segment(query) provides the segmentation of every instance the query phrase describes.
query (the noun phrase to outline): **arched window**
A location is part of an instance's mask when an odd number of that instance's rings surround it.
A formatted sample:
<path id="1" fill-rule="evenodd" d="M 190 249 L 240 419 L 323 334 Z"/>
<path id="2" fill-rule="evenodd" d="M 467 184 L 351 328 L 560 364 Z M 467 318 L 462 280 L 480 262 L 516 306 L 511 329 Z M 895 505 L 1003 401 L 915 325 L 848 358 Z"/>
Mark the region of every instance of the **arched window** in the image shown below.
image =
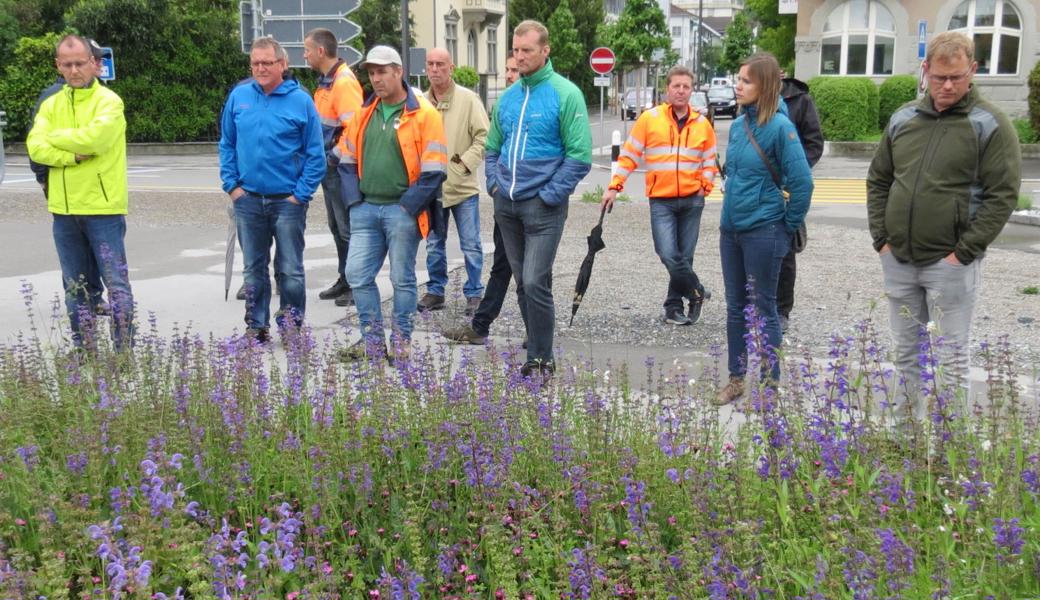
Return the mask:
<path id="1" fill-rule="evenodd" d="M 978 63 L 978 75 L 1012 75 L 1018 73 L 1022 31 L 1021 18 L 1011 2 L 1004 0 L 966 0 L 959 5 L 950 21 L 948 29 L 952 31 L 961 31 L 973 38 L 975 45 L 975 57 Z"/>
<path id="2" fill-rule="evenodd" d="M 827 75 L 892 75 L 895 50 L 895 28 L 893 16 L 885 6 L 875 0 L 851 0 L 833 9 L 826 22 L 822 38 L 821 66 L 820 73 Z"/>
<path id="3" fill-rule="evenodd" d="M 467 45 L 468 65 L 479 72 L 478 61 L 478 39 L 475 30 L 471 29 L 470 30 L 467 37 Z"/>

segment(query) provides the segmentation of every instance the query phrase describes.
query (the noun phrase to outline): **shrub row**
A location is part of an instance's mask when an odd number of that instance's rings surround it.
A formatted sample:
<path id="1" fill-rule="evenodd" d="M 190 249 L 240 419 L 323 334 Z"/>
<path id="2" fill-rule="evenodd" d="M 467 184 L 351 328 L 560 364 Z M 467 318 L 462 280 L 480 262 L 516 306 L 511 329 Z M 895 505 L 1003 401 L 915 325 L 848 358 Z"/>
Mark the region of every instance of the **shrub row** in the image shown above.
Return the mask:
<path id="1" fill-rule="evenodd" d="M 864 139 L 878 132 L 887 122 L 893 112 L 904 103 L 914 99 L 916 92 L 916 79 L 909 75 L 897 75 L 888 79 L 880 87 L 867 77 L 816 77 L 809 81 L 810 92 L 817 106 L 825 139 L 836 141 L 852 141 Z"/>

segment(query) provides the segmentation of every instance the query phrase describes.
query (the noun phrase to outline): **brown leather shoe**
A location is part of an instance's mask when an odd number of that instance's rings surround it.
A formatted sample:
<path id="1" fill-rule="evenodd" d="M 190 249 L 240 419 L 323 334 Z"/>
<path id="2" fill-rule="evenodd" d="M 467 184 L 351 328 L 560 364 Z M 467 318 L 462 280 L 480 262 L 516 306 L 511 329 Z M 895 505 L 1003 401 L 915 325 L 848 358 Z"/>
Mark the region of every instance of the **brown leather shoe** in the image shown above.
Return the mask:
<path id="1" fill-rule="evenodd" d="M 445 306 L 445 297 L 443 296 L 426 293 L 419 301 L 417 304 L 417 308 L 419 312 L 442 310 Z"/>
<path id="2" fill-rule="evenodd" d="M 744 385 L 743 378 L 739 377 L 730 377 L 729 381 L 719 392 L 712 403 L 716 406 L 724 406 L 729 404 L 740 398 L 744 393 Z"/>

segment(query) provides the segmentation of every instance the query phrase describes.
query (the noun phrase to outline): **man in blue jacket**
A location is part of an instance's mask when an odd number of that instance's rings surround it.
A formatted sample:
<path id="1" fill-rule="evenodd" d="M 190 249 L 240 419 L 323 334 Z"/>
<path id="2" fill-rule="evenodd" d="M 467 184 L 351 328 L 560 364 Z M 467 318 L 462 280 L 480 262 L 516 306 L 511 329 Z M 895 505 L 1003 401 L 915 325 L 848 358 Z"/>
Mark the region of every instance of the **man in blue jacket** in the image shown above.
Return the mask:
<path id="1" fill-rule="evenodd" d="M 222 188 L 232 199 L 245 266 L 247 336 L 262 343 L 269 340 L 269 310 L 271 287 L 268 273 L 272 240 L 276 242 L 275 267 L 280 276 L 280 308 L 275 319 L 283 334 L 301 326 L 305 311 L 305 282 L 303 266 L 304 234 L 308 204 L 327 171 L 320 120 L 311 97 L 293 80 L 286 80 L 287 54 L 274 38 L 262 37 L 253 42 L 250 54 L 252 77 L 230 92 L 222 114 L 219 150 Z"/>
<path id="2" fill-rule="evenodd" d="M 520 23 L 513 32 L 513 53 L 521 76 L 520 83 L 507 88 L 495 107 L 486 146 L 485 167 L 487 190 L 494 200 L 495 218 L 501 232 L 508 259 L 518 285 L 523 287 L 525 295 L 521 309 L 526 318 L 528 341 L 527 361 L 521 370 L 524 376 L 539 374 L 544 378 L 554 373 L 553 342 L 555 319 L 551 271 L 567 215 L 569 196 L 591 168 L 591 133 L 584 98 L 575 85 L 555 72 L 549 59 L 548 31 L 540 22 L 529 20 Z"/>

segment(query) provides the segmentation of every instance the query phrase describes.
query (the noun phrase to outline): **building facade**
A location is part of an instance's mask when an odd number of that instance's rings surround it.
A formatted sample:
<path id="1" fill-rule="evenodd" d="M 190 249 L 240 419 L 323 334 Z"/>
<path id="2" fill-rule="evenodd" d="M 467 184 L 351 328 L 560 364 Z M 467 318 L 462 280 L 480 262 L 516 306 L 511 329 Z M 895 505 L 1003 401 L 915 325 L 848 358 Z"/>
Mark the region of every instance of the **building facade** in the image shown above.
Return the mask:
<path id="1" fill-rule="evenodd" d="M 443 47 L 452 55 L 453 61 L 457 67 L 466 66 L 474 68 L 481 77 L 490 104 L 505 85 L 505 61 L 511 40 L 506 19 L 506 0 L 410 0 L 409 9 L 415 25 L 412 29 L 417 48 Z"/>
<path id="2" fill-rule="evenodd" d="M 962 31 L 975 40 L 978 69 L 975 81 L 983 94 L 1015 117 L 1027 112 L 1028 76 L 1040 56 L 1040 22 L 1036 2 L 1031 0 L 799 0 L 796 45 L 796 78 L 807 80 L 818 75 L 848 75 L 867 76 L 879 82 L 894 74 L 912 74 L 920 77 L 919 32 L 923 25 L 926 42 L 939 32 Z"/>
<path id="3" fill-rule="evenodd" d="M 680 64 L 689 68 L 696 73 L 703 71 L 696 66 L 696 62 L 703 62 L 702 56 L 704 47 L 721 44 L 722 34 L 705 23 L 700 32 L 700 39 L 698 40 L 698 18 L 692 13 L 674 4 L 669 8 L 668 25 L 672 40 L 672 48 L 680 57 Z M 698 42 L 703 46 L 699 53 L 697 47 Z"/>

